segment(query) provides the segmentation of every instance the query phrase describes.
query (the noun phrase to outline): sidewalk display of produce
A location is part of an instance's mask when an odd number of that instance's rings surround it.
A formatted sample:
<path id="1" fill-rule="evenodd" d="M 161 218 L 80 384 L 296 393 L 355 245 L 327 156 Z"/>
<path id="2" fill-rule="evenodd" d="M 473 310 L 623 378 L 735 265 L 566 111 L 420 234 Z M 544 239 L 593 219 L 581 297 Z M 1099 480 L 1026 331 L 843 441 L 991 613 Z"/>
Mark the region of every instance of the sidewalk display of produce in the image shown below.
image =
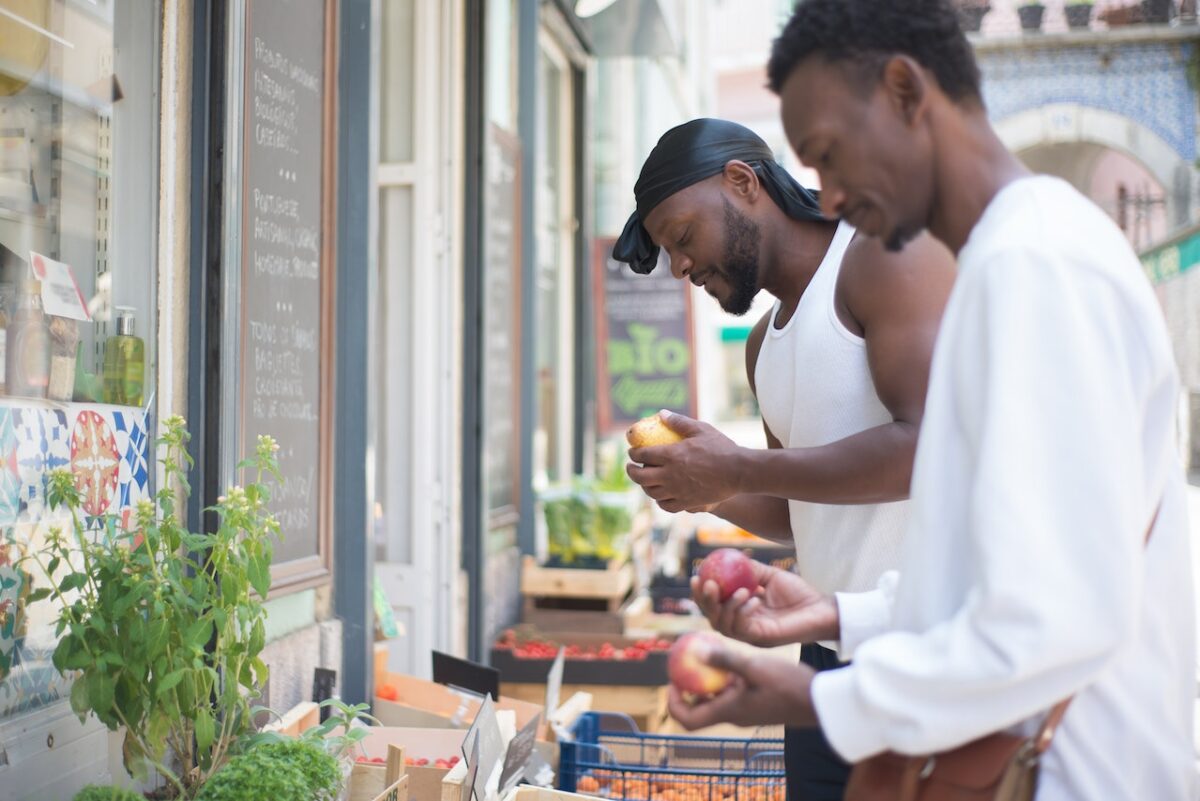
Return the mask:
<path id="1" fill-rule="evenodd" d="M 644 497 L 625 474 L 623 464 L 614 461 L 613 467 L 598 480 L 577 475 L 570 483 L 552 486 L 538 493 L 547 529 L 548 566 L 603 568 L 608 561 L 619 558 L 626 553 L 628 539 L 638 507 L 644 503 Z"/>

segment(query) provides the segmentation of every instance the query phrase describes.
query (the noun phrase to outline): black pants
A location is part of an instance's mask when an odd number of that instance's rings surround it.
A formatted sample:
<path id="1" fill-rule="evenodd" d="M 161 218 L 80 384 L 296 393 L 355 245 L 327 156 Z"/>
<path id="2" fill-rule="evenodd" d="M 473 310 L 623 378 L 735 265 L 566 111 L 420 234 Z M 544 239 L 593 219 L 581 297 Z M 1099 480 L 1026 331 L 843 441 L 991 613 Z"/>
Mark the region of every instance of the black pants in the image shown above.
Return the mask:
<path id="1" fill-rule="evenodd" d="M 842 801 L 851 766 L 839 757 L 818 728 L 789 728 L 785 729 L 785 766 L 787 793 L 787 801 Z M 806 645 L 802 647 L 801 661 L 819 671 L 836 668 L 842 665 L 835 651 L 816 645 Z"/>

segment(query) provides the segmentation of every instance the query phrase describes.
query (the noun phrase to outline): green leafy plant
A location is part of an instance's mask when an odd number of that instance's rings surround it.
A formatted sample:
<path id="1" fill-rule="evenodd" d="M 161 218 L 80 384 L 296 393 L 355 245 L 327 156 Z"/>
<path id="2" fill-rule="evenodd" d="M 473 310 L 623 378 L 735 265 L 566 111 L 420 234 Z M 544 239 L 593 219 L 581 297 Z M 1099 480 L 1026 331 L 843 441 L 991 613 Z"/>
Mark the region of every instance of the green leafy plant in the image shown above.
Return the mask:
<path id="1" fill-rule="evenodd" d="M 341 786 L 342 776 L 335 758 L 313 742 L 283 739 L 259 744 L 244 753 L 235 756 L 209 779 L 197 797 L 197 801 L 335 801 Z"/>
<path id="2" fill-rule="evenodd" d="M 31 603 L 50 596 L 58 606 L 57 634 L 61 637 L 52 657 L 56 669 L 75 678 L 70 695 L 71 708 L 82 718 L 91 712 L 111 730 L 124 727 L 123 761 L 130 774 L 141 779 L 152 767 L 174 788 L 175 796 L 190 799 L 221 764 L 235 741 L 252 728 L 251 701 L 266 680 L 268 670 L 259 656 L 265 644 L 263 600 L 269 589 L 273 537 L 279 534 L 279 523 L 265 508 L 270 497 L 264 479 L 279 479 L 274 441 L 260 436 L 254 457 L 237 467 L 254 472 L 255 482 L 232 488 L 215 504 L 216 532 L 209 534 L 189 533 L 181 520 L 190 492 L 185 476 L 192 462 L 187 453 L 188 434 L 181 417 L 166 419 L 161 441 L 163 484 L 154 501 L 137 504 L 132 525 L 124 531 L 110 518 L 100 533 L 87 532 L 81 521 L 81 494 L 70 471 L 53 471 L 48 478 L 47 500 L 51 509 L 68 512 L 70 529 L 51 529 L 45 549 L 29 554 L 49 583 L 31 594 Z"/>
<path id="3" fill-rule="evenodd" d="M 73 801 L 144 801 L 144 796 L 130 790 L 113 786 L 106 786 L 90 785 L 85 787 L 74 796 Z"/>
<path id="4" fill-rule="evenodd" d="M 368 713 L 370 706 L 366 704 L 348 705 L 335 697 L 319 703 L 319 708 L 330 708 L 331 712 L 325 721 L 302 732 L 298 740 L 317 747 L 339 760 L 349 757 L 357 746 L 367 735 L 366 728 L 354 724 L 360 720 L 369 724 L 381 725 L 380 721 Z M 296 741 L 276 732 L 267 731 L 247 736 L 239 744 L 239 751 L 246 752 L 265 744 Z M 255 707 L 254 714 L 264 710 L 279 719 L 279 714 L 263 707 Z"/>

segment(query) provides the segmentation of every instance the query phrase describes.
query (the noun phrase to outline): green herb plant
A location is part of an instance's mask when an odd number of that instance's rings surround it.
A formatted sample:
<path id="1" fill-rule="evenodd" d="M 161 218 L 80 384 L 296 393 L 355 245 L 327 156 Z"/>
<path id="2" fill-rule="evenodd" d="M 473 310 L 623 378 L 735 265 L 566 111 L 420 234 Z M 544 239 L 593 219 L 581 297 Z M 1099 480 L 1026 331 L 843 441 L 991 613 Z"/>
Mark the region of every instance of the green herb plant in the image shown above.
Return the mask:
<path id="1" fill-rule="evenodd" d="M 255 474 L 254 482 L 230 488 L 212 509 L 218 525 L 214 534 L 189 533 L 182 520 L 191 490 L 185 478 L 192 461 L 187 452 L 188 433 L 181 417 L 166 419 L 160 446 L 163 483 L 154 500 L 138 503 L 131 527 L 122 531 L 111 518 L 99 535 L 86 532 L 81 520 L 82 498 L 70 471 L 52 471 L 48 477 L 47 499 L 50 509 L 67 512 L 70 530 L 51 529 L 45 548 L 29 554 L 49 584 L 32 592 L 31 603 L 50 597 L 58 607 L 57 635 L 61 636 L 52 658 L 57 670 L 75 679 L 70 695 L 71 708 L 82 719 L 91 712 L 112 731 L 124 727 L 123 761 L 131 776 L 143 779 L 152 768 L 167 781 L 177 798 L 192 799 L 227 757 L 232 744 L 252 728 L 251 703 L 268 676 L 260 655 L 265 643 L 263 600 L 269 589 L 273 538 L 279 534 L 279 522 L 267 510 L 267 477 L 279 481 L 275 442 L 260 436 L 254 456 L 237 467 Z"/>
<path id="2" fill-rule="evenodd" d="M 342 785 L 342 775 L 336 759 L 318 745 L 308 741 L 282 739 L 277 741 L 260 743 L 246 752 L 233 757 L 209 779 L 197 797 L 197 801 L 335 801 Z"/>
<path id="3" fill-rule="evenodd" d="M 144 796 L 131 790 L 113 786 L 88 785 L 81 790 L 73 797 L 73 801 L 144 801 Z"/>
<path id="4" fill-rule="evenodd" d="M 298 739 L 321 748 L 336 759 L 341 760 L 351 756 L 367 732 L 364 727 L 355 725 L 356 721 L 361 720 L 368 724 L 381 725 L 380 721 L 368 713 L 370 704 L 347 705 L 338 698 L 331 698 L 319 703 L 320 708 L 330 708 L 331 712 L 325 721 L 302 732 Z M 239 744 L 239 750 L 248 751 L 263 744 L 294 741 L 278 732 L 267 731 L 248 736 Z M 253 713 L 267 712 L 279 719 L 279 714 L 264 707 L 254 707 Z"/>

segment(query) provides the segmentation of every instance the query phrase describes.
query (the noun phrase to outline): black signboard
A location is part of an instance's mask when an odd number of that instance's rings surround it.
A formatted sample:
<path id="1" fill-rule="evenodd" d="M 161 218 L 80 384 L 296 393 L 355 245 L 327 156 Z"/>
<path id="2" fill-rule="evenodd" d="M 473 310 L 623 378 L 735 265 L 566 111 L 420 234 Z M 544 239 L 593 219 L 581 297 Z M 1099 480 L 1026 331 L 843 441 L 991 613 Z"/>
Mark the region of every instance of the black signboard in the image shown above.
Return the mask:
<path id="1" fill-rule="evenodd" d="M 650 275 L 637 275 L 625 264 L 611 259 L 613 239 L 598 239 L 595 243 L 593 275 L 596 305 L 599 426 L 601 434 L 610 434 L 663 409 L 696 417 L 696 399 L 690 285 L 674 278 L 664 262 Z"/>
<path id="2" fill-rule="evenodd" d="M 331 125 L 332 3 L 315 0 L 256 0 L 246 4 L 242 154 L 241 377 L 239 389 L 240 455 L 253 451 L 259 435 L 269 434 L 278 442 L 282 484 L 272 489 L 271 508 L 281 524 L 282 537 L 275 547 L 274 585 L 304 586 L 323 579 L 328 573 L 328 482 L 331 345 L 332 232 Z"/>

